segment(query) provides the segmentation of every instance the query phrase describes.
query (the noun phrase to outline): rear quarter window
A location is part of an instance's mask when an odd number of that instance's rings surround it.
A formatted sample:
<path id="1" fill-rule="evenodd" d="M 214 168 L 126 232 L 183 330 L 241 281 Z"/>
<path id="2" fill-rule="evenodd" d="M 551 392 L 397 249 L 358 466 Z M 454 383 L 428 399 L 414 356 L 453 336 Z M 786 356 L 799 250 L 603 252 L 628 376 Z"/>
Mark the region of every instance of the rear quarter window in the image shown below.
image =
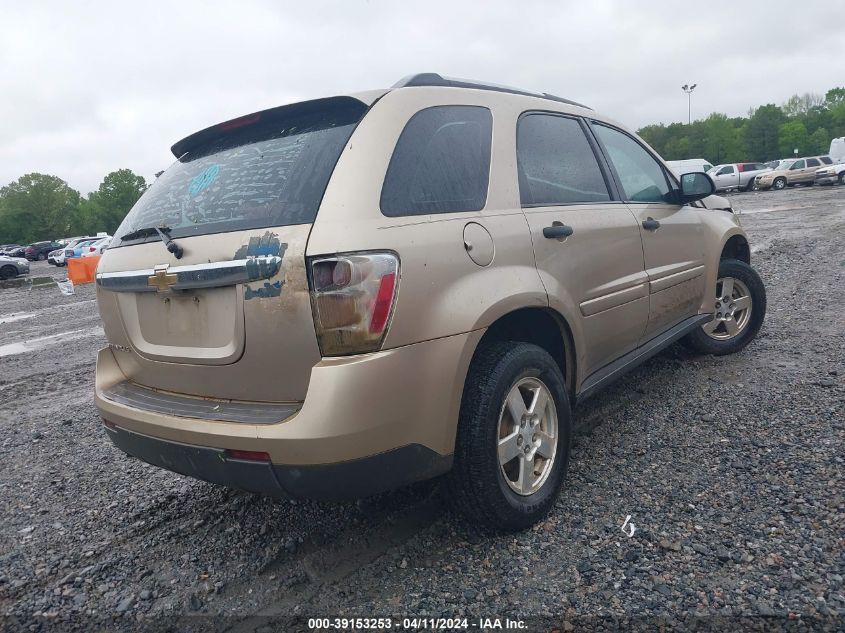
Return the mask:
<path id="1" fill-rule="evenodd" d="M 492 131 L 492 115 L 489 109 L 478 106 L 436 106 L 419 111 L 408 121 L 397 142 L 386 173 L 380 200 L 381 211 L 385 216 L 394 217 L 438 213 L 478 211 L 485 207 L 489 180 Z"/>

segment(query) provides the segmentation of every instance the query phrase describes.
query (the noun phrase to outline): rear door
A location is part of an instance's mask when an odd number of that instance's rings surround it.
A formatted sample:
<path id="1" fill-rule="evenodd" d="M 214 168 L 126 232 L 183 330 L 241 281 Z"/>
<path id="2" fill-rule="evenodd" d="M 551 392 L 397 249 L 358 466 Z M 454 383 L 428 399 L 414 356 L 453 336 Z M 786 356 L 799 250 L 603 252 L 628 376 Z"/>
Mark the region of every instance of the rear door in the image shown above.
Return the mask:
<path id="1" fill-rule="evenodd" d="M 297 104 L 258 113 L 205 130 L 173 146 L 179 160 L 152 184 L 119 227 L 98 268 L 98 299 L 111 349 L 126 378 L 142 385 L 180 393 L 226 399 L 268 401 L 296 401 L 304 399 L 312 366 L 320 360 L 313 323 L 304 257 L 309 233 L 334 165 L 367 106 L 354 98 L 340 97 Z M 184 252 L 178 259 L 162 240 L 156 226 Z"/>
<path id="2" fill-rule="evenodd" d="M 808 158 L 806 161 L 806 166 L 804 170 L 802 170 L 802 178 L 801 182 L 808 183 L 814 182 L 815 178 L 815 171 L 821 167 L 822 165 L 821 161 L 817 158 Z"/>
<path id="3" fill-rule="evenodd" d="M 643 332 L 648 318 L 648 288 L 637 221 L 625 204 L 613 199 L 609 176 L 601 167 L 583 122 L 578 119 L 552 113 L 530 112 L 519 117 L 517 132 L 517 150 L 521 204 L 530 228 L 537 266 L 553 307 L 561 303 L 571 305 L 580 311 L 584 343 L 579 360 L 587 375 L 635 347 Z"/>
<path id="4" fill-rule="evenodd" d="M 594 123 L 592 127 L 612 166 L 625 200 L 639 223 L 645 267 L 649 283 L 649 322 L 640 342 L 645 342 L 686 318 L 696 314 L 704 295 L 704 265 L 703 230 L 697 210 L 691 206 L 678 204 L 676 186 L 657 158 L 633 137 L 618 129 L 605 124 Z"/>

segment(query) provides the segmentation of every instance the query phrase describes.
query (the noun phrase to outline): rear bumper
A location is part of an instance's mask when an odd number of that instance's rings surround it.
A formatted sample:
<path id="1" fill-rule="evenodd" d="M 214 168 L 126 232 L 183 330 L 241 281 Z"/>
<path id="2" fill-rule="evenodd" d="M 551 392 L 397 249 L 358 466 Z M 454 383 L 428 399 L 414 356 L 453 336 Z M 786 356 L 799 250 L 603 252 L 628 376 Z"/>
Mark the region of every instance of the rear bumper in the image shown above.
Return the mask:
<path id="1" fill-rule="evenodd" d="M 365 497 L 442 474 L 451 468 L 452 456 L 442 456 L 431 450 L 419 445 L 406 446 L 367 458 L 334 464 L 305 466 L 289 466 L 231 458 L 221 449 L 181 444 L 139 434 L 117 427 L 103 426 L 114 444 L 126 453 L 159 467 L 216 484 L 274 497 L 289 498 L 304 498 L 336 501 Z"/>
<path id="2" fill-rule="evenodd" d="M 146 389 L 140 395 L 120 386 L 132 384 L 119 368 L 114 355 L 130 352 L 105 348 L 98 354 L 95 401 L 102 418 L 116 428 L 108 430 L 111 438 L 123 451 L 170 470 L 233 487 L 280 496 L 298 496 L 329 499 L 364 496 L 434 476 L 450 469 L 464 378 L 482 330 L 369 354 L 339 358 L 325 358 L 312 368 L 305 402 L 294 403 L 284 419 L 266 420 L 267 410 L 285 408 L 267 403 L 241 408 L 191 396 L 176 397 Z M 225 449 L 267 452 L 271 463 L 237 462 L 226 458 Z M 249 409 L 251 418 L 237 418 Z"/>

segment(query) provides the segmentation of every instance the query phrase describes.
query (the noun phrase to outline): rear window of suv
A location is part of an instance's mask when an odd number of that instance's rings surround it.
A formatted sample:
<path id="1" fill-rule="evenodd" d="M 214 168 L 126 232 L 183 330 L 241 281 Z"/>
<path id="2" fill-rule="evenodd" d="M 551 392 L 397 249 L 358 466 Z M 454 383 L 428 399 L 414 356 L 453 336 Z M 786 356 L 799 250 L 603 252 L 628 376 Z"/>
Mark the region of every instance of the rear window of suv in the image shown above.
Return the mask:
<path id="1" fill-rule="evenodd" d="M 392 217 L 439 213 L 478 211 L 485 207 L 489 179 L 492 127 L 492 116 L 489 109 L 478 106 L 435 106 L 417 112 L 406 125 L 399 138 L 386 173 L 380 203 L 382 214 Z"/>
<path id="2" fill-rule="evenodd" d="M 309 223 L 313 222 L 332 171 L 350 135 L 366 111 L 366 105 L 350 96 L 301 103 L 250 115 L 199 133 L 197 142 L 153 183 L 130 211 L 116 232 L 113 247 L 145 241 L 147 237 L 125 241 L 120 237 L 142 228 L 167 226 L 173 238 L 249 229 Z"/>

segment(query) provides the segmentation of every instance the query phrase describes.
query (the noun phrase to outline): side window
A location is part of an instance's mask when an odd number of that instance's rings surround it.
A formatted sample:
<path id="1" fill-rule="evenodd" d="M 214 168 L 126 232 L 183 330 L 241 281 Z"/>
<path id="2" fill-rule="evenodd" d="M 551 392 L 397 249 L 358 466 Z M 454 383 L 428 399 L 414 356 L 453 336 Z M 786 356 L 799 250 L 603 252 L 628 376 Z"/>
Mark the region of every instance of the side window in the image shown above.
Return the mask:
<path id="1" fill-rule="evenodd" d="M 797 161 L 792 165 L 790 169 L 793 170 L 801 169 L 805 168 L 805 160 L 802 159 Z"/>
<path id="2" fill-rule="evenodd" d="M 716 175 L 723 175 L 730 174 L 734 173 L 734 167 L 732 166 L 725 166 L 718 171 Z"/>
<path id="3" fill-rule="evenodd" d="M 610 160 L 613 164 L 620 180 L 627 200 L 635 202 L 674 202 L 674 196 L 661 166 L 643 147 L 632 138 L 619 131 L 596 123 L 593 128 L 607 150 Z"/>
<path id="4" fill-rule="evenodd" d="M 820 164 L 819 160 L 814 158 L 810 158 L 808 159 L 807 160 L 807 167 L 818 167 Z"/>
<path id="5" fill-rule="evenodd" d="M 610 196 L 596 157 L 578 121 L 570 118 L 547 114 L 528 114 L 519 119 L 517 130 L 517 151 L 521 205 L 526 206 L 548 206 L 582 202 L 596 202 L 610 200 Z"/>
<path id="6" fill-rule="evenodd" d="M 832 159 L 828 156 L 824 156 L 820 157 L 820 159 L 823 163 L 828 165 L 832 164 Z"/>
<path id="7" fill-rule="evenodd" d="M 713 166 L 705 163 L 702 167 L 702 171 L 706 173 L 707 172 L 711 169 L 713 168 Z"/>
<path id="8" fill-rule="evenodd" d="M 477 106 L 436 106 L 419 111 L 409 120 L 399 138 L 386 173 L 380 201 L 382 213 L 390 217 L 480 210 L 485 206 L 489 179 L 492 130 L 492 116 L 489 109 Z"/>

